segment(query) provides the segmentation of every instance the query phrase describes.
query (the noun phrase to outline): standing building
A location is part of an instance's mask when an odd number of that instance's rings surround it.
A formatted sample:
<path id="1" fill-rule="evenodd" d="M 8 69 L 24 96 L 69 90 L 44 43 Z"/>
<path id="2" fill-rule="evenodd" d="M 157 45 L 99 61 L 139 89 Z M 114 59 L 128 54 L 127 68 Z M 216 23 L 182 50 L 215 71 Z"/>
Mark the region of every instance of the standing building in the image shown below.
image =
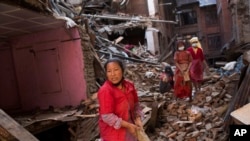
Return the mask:
<path id="1" fill-rule="evenodd" d="M 178 39 L 182 39 L 187 41 L 192 37 L 196 36 L 199 40 L 200 41 L 205 54 L 207 59 L 212 59 L 220 55 L 220 52 L 217 50 L 220 50 L 222 44 L 221 41 L 220 26 L 217 14 L 216 1 L 217 0 L 183 0 L 181 1 L 177 0 L 176 3 L 177 3 L 177 7 L 176 18 L 177 18 L 179 22 L 178 26 L 176 26 L 175 30 L 178 35 Z"/>
<path id="2" fill-rule="evenodd" d="M 231 56 L 231 59 L 234 59 L 240 55 L 245 51 L 250 49 L 250 0 L 227 0 L 229 1 L 225 2 L 229 7 L 230 12 L 230 16 L 232 19 L 232 23 L 231 27 L 233 32 L 232 33 L 232 39 L 229 39 L 229 46 L 226 46 L 223 51 Z"/>
<path id="3" fill-rule="evenodd" d="M 234 40 L 233 34 L 233 30 L 232 26 L 233 22 L 232 21 L 232 17 L 230 12 L 229 5 L 228 1 L 225 1 L 217 0 L 217 12 L 219 20 L 220 26 L 220 32 L 222 48 L 222 52 L 224 48 L 225 49 L 231 46 Z"/>

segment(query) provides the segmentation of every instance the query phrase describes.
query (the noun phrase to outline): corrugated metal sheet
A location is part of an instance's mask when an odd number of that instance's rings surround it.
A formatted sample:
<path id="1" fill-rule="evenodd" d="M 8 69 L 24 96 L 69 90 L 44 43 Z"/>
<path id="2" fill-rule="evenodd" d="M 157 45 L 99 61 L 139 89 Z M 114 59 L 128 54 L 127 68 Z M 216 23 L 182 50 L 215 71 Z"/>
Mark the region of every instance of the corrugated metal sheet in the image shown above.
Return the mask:
<path id="1" fill-rule="evenodd" d="M 180 7 L 180 6 L 194 3 L 199 2 L 199 6 L 202 7 L 216 4 L 216 0 L 176 0 L 177 6 Z"/>
<path id="2" fill-rule="evenodd" d="M 21 8 L 17 6 L 7 5 L 9 4 L 0 3 L 0 32 L 0 38 L 6 38 L 20 35 L 43 31 L 54 29 L 62 26 L 66 23 L 65 22 L 64 20 L 58 20 L 51 16 L 47 16 L 27 9 Z"/>
<path id="3" fill-rule="evenodd" d="M 194 3 L 199 2 L 199 0 L 176 0 L 177 6 L 180 7 L 180 6 Z"/>
<path id="4" fill-rule="evenodd" d="M 215 5 L 216 4 L 216 0 L 199 0 L 200 7 L 208 6 L 211 5 Z"/>

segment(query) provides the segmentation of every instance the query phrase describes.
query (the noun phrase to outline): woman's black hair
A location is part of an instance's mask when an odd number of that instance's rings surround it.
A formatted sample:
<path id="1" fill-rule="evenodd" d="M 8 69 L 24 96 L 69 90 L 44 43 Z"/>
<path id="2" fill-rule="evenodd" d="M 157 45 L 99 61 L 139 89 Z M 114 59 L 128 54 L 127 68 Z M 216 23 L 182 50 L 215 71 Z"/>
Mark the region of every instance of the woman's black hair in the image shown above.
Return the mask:
<path id="1" fill-rule="evenodd" d="M 105 71 L 107 71 L 107 64 L 111 63 L 109 62 L 114 62 L 118 63 L 118 64 L 121 68 L 123 73 L 124 73 L 125 67 L 123 61 L 118 58 L 113 58 L 109 59 L 105 62 L 104 67 Z"/>
<path id="2" fill-rule="evenodd" d="M 174 75 L 171 67 L 170 66 L 166 66 L 164 71 L 165 73 L 171 75 L 169 76 L 173 76 Z"/>

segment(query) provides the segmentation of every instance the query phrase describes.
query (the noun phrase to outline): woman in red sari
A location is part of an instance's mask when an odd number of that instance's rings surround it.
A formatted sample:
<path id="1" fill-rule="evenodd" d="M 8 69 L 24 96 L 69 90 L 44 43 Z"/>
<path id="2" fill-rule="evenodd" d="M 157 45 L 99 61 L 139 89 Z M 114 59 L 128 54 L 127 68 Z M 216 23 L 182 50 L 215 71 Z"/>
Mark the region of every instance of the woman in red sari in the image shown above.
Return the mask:
<path id="1" fill-rule="evenodd" d="M 192 99 L 192 95 L 191 94 L 192 90 L 192 86 L 190 81 L 189 72 L 191 66 L 192 60 L 191 54 L 187 51 L 185 49 L 184 43 L 181 41 L 180 40 L 177 44 L 177 51 L 175 52 L 174 59 L 176 67 L 175 75 L 174 92 L 175 96 L 182 99 L 185 98 L 189 98 L 191 102 Z"/>
<path id="2" fill-rule="evenodd" d="M 137 94 L 134 84 L 124 79 L 124 66 L 121 60 L 113 58 L 106 62 L 104 66 L 106 73 L 107 80 L 98 91 L 99 111 L 100 116 L 99 119 L 100 136 L 102 141 L 136 141 L 136 135 L 137 131 L 143 129 L 141 120 L 142 114 L 141 110 L 139 107 L 139 103 Z"/>
<path id="3" fill-rule="evenodd" d="M 189 51 L 192 56 L 193 60 L 192 59 L 192 64 L 190 70 L 190 76 L 193 84 L 195 88 L 195 92 L 199 92 L 201 88 L 201 84 L 203 80 L 204 65 L 208 66 L 207 65 L 204 57 L 203 50 L 198 46 L 199 40 L 198 42 L 198 38 L 193 38 L 190 40 L 191 46 L 186 50 Z"/>

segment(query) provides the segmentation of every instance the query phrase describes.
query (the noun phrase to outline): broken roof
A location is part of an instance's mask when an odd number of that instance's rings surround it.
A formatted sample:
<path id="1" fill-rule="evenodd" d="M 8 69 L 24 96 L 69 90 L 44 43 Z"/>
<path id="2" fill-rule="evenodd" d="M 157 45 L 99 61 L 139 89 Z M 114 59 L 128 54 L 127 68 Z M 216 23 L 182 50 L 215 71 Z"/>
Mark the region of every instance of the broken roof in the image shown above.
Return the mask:
<path id="1" fill-rule="evenodd" d="M 65 21 L 56 19 L 52 16 L 47 16 L 43 14 L 26 9 L 19 6 L 15 6 L 3 3 L 0 3 L 0 19 L 1 17 L 0 26 L 0 38 L 6 38 L 19 35 L 46 30 L 54 28 L 57 28 L 61 26 L 64 26 Z"/>

